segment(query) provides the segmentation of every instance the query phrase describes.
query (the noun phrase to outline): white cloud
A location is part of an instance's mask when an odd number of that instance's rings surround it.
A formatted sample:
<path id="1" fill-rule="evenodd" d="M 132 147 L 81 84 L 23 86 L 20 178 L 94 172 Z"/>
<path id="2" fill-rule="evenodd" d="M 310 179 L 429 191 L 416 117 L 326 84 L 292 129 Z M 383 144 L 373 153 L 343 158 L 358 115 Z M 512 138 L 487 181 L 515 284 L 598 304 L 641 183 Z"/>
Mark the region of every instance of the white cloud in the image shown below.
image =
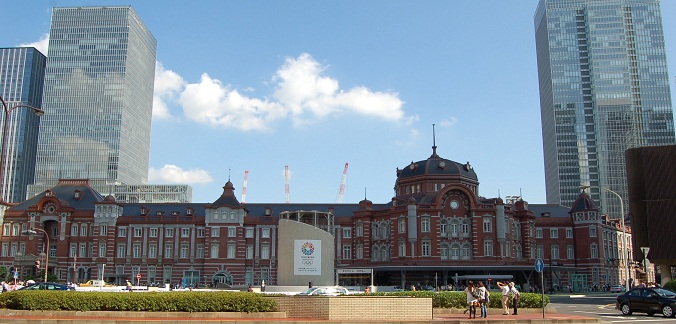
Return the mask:
<path id="1" fill-rule="evenodd" d="M 322 75 L 326 68 L 313 59 L 309 54 L 305 53 L 296 58 L 287 58 L 284 63 L 273 75 L 272 80 L 275 90 L 271 99 L 266 98 L 260 99 L 242 94 L 254 91 L 249 87 L 240 90 L 234 89 L 206 73 L 202 74 L 199 82 L 186 84 L 180 76 L 172 71 L 166 70 L 158 63 L 156 83 L 163 83 L 155 87 L 154 115 L 159 118 L 169 115 L 167 107 L 169 101 L 175 98 L 182 107 L 184 116 L 197 122 L 214 126 L 231 127 L 242 130 L 253 130 L 264 131 L 272 128 L 275 121 L 291 117 L 296 125 L 300 125 L 321 120 L 333 115 L 349 113 L 378 117 L 393 122 L 401 122 L 408 124 L 416 120 L 418 116 L 406 116 L 403 110 L 403 102 L 395 92 L 375 92 L 363 86 L 345 90 L 341 89 L 337 80 Z"/>
<path id="2" fill-rule="evenodd" d="M 458 121 L 457 118 L 452 116 L 448 119 L 443 119 L 440 123 L 441 126 L 444 127 L 450 127 L 454 126 L 457 122 Z"/>
<path id="3" fill-rule="evenodd" d="M 149 168 L 149 182 L 160 183 L 192 184 L 206 184 L 212 182 L 213 179 L 206 170 L 199 169 L 185 170 L 175 165 L 167 164 L 159 169 Z"/>
<path id="4" fill-rule="evenodd" d="M 403 147 L 412 147 L 416 146 L 420 137 L 420 132 L 415 128 L 410 128 L 406 140 L 395 140 L 395 144 L 398 146 Z"/>
<path id="5" fill-rule="evenodd" d="M 24 43 L 17 45 L 20 47 L 35 47 L 35 48 L 46 56 L 48 55 L 48 51 L 49 35 L 48 33 L 44 33 L 38 41 L 30 43 Z"/>
<path id="6" fill-rule="evenodd" d="M 168 101 L 172 102 L 176 100 L 177 96 L 184 88 L 186 83 L 184 79 L 174 71 L 168 70 L 163 67 L 162 63 L 156 61 L 153 102 L 153 116 L 162 119 L 167 119 L 172 117 L 166 102 Z"/>

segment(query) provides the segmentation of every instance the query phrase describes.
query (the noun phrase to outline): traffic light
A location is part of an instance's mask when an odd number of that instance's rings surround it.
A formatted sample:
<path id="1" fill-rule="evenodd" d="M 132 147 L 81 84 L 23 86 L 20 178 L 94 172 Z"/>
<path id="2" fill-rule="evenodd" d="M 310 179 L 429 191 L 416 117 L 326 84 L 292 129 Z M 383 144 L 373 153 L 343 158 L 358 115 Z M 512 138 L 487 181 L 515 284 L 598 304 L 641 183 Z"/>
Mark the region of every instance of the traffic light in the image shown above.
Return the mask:
<path id="1" fill-rule="evenodd" d="M 38 260 L 35 261 L 35 266 L 37 270 L 40 270 L 40 261 Z"/>

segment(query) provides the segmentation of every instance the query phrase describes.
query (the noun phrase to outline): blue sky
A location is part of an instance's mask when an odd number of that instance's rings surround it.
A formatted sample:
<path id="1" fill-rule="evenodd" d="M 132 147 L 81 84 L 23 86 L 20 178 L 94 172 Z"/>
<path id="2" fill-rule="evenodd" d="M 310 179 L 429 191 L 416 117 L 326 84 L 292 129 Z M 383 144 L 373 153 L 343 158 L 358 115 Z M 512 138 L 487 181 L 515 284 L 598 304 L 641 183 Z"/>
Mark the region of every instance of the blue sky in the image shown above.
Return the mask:
<path id="1" fill-rule="evenodd" d="M 432 150 L 432 124 L 436 124 L 436 142 L 439 156 L 462 163 L 470 162 L 479 176 L 479 194 L 486 197 L 521 195 L 531 203 L 546 203 L 533 18 L 538 0 L 374 1 L 78 1 L 3 1 L 3 18 L 0 22 L 0 47 L 27 44 L 45 46 L 52 6 L 132 5 L 157 39 L 157 67 L 150 157 L 149 184 L 191 184 L 194 202 L 213 202 L 222 194 L 222 187 L 230 177 L 240 198 L 245 170 L 249 171 L 246 202 L 285 202 L 284 166 L 290 166 L 290 203 L 332 203 L 336 201 L 345 162 L 349 163 L 344 198 L 344 203 L 355 203 L 366 197 L 376 203 L 385 203 L 391 200 L 397 167 L 428 158 Z M 668 18 L 664 22 L 671 82 L 676 64 L 676 23 Z M 662 17 L 676 17 L 676 1 L 662 1 Z"/>

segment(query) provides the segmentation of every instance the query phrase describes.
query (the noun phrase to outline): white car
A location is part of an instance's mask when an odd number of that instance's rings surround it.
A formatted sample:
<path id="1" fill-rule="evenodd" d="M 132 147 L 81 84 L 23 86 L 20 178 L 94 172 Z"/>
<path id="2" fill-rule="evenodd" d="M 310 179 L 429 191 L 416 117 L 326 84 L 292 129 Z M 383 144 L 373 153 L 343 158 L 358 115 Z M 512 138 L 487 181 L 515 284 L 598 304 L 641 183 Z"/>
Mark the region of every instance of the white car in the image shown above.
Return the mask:
<path id="1" fill-rule="evenodd" d="M 343 287 L 336 286 L 334 287 L 313 287 L 306 290 L 297 295 L 308 296 L 312 295 L 315 296 L 335 296 L 346 295 L 349 293 L 348 289 Z"/>
<path id="2" fill-rule="evenodd" d="M 626 290 L 626 288 L 624 286 L 620 285 L 614 285 L 610 287 L 610 292 L 625 292 Z"/>

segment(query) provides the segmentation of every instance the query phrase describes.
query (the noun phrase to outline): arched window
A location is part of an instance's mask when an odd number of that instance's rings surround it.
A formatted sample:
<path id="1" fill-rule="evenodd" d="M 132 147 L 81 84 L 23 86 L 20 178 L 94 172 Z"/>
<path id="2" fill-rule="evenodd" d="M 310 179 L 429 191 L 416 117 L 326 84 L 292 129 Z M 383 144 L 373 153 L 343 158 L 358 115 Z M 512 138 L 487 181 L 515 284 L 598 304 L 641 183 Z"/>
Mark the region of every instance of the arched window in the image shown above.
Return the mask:
<path id="1" fill-rule="evenodd" d="M 450 232 L 452 237 L 457 237 L 459 234 L 459 222 L 457 219 L 453 219 L 450 223 Z"/>
<path id="2" fill-rule="evenodd" d="M 466 218 L 462 221 L 462 236 L 465 237 L 469 237 L 470 235 L 470 220 Z"/>
<path id="3" fill-rule="evenodd" d="M 461 255 L 463 260 L 467 260 L 471 259 L 471 248 L 472 248 L 470 243 L 464 243 L 462 247 L 462 255 Z"/>
<path id="4" fill-rule="evenodd" d="M 448 225 L 448 220 L 445 218 L 440 221 L 440 230 L 441 236 L 446 237 L 448 236 L 448 228 L 447 223 Z"/>
<path id="5" fill-rule="evenodd" d="M 456 243 L 451 245 L 451 259 L 454 260 L 458 260 L 460 257 L 460 245 Z"/>
<path id="6" fill-rule="evenodd" d="M 448 260 L 449 258 L 448 251 L 449 253 L 448 245 L 444 243 L 444 244 L 441 245 L 440 250 L 440 259 L 443 260 Z"/>

